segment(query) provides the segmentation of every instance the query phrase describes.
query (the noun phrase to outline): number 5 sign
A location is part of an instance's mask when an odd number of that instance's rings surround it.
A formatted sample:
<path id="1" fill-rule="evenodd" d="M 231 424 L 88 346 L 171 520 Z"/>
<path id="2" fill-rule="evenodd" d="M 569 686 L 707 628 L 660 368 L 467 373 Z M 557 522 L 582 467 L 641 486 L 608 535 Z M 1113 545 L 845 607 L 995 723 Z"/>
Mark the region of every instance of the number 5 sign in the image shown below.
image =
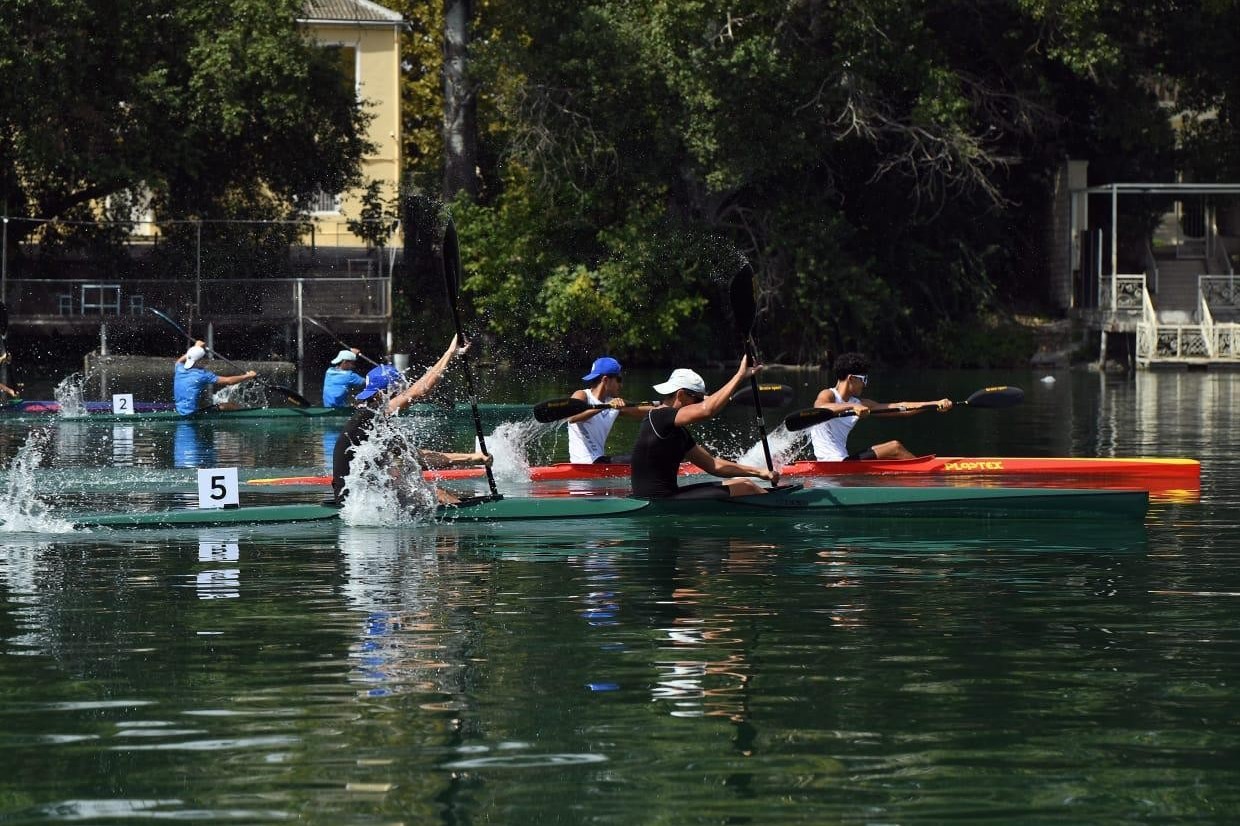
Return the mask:
<path id="1" fill-rule="evenodd" d="M 239 502 L 237 468 L 198 469 L 198 492 L 200 509 L 214 509 L 239 506 Z"/>

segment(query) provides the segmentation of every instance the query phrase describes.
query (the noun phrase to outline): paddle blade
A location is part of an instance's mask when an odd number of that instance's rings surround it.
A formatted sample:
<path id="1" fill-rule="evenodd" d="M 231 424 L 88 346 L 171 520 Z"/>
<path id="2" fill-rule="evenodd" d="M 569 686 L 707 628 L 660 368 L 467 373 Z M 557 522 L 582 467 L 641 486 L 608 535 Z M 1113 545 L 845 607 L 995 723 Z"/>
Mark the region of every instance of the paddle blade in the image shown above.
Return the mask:
<path id="1" fill-rule="evenodd" d="M 159 310 L 152 307 L 146 307 L 148 311 L 159 318 L 175 330 L 190 342 L 196 341 L 192 336 L 170 317 Z"/>
<path id="2" fill-rule="evenodd" d="M 999 409 L 1010 407 L 1021 403 L 1024 398 L 1024 392 L 1021 388 L 1013 386 L 999 386 L 981 389 L 975 392 L 963 403 L 971 407 Z"/>
<path id="3" fill-rule="evenodd" d="M 536 421 L 543 423 L 560 421 L 591 409 L 591 405 L 584 400 L 571 398 L 556 399 L 540 402 L 533 407 L 533 415 Z"/>
<path id="4" fill-rule="evenodd" d="M 451 305 L 456 308 L 458 302 L 461 277 L 461 268 L 459 246 L 456 230 L 452 219 L 448 217 L 444 233 L 441 257 L 448 297 Z"/>
<path id="5" fill-rule="evenodd" d="M 810 408 L 794 412 L 784 419 L 785 428 L 791 432 L 796 432 L 822 423 L 839 416 L 840 414 L 832 410 L 820 408 Z"/>
<path id="6" fill-rule="evenodd" d="M 300 408 L 308 408 L 312 406 L 311 402 L 303 396 L 292 390 L 285 387 L 267 384 L 263 386 L 266 391 L 284 397 L 289 403 L 292 406 Z"/>
<path id="7" fill-rule="evenodd" d="M 794 392 L 790 386 L 779 384 L 757 384 L 757 398 L 762 408 L 779 408 L 787 406 L 793 400 Z M 755 396 L 753 386 L 745 386 L 732 395 L 730 401 L 739 405 L 755 406 Z"/>
<path id="8" fill-rule="evenodd" d="M 729 289 L 730 301 L 737 333 L 740 338 L 744 339 L 748 337 L 753 326 L 756 313 L 756 288 L 753 267 L 747 261 L 733 278 Z"/>

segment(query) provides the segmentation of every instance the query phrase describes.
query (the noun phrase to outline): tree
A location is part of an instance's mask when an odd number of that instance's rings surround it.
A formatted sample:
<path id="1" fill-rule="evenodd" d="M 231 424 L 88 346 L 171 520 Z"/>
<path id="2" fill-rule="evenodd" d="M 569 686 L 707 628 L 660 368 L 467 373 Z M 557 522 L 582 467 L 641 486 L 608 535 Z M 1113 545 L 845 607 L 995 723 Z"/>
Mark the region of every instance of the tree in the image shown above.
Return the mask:
<path id="1" fill-rule="evenodd" d="M 472 10 L 472 0 L 444 0 L 444 51 L 443 64 L 444 98 L 443 122 L 445 155 L 443 189 L 445 198 L 451 199 L 462 193 L 471 200 L 478 196 L 477 167 L 477 131 L 475 94 L 469 71 L 470 29 Z"/>
<path id="2" fill-rule="evenodd" d="M 0 5 L 0 77 L 0 194 L 8 213 L 63 218 L 87 210 L 109 195 L 147 191 L 161 212 L 178 217 L 289 217 L 317 190 L 341 191 L 360 181 L 359 160 L 369 148 L 363 136 L 367 118 L 329 55 L 314 46 L 295 25 L 301 0 L 224 0 L 207 4 L 178 0 L 120 0 L 106 5 L 84 0 L 15 0 Z"/>
<path id="3" fill-rule="evenodd" d="M 794 0 L 523 0 L 485 8 L 472 62 L 488 155 L 503 161 L 483 168 L 483 203 L 458 222 L 477 248 L 470 288 L 493 330 L 523 341 L 546 339 L 566 327 L 600 345 L 623 340 L 638 354 L 667 346 L 667 325 L 701 343 L 700 324 L 720 317 L 714 248 L 736 249 L 756 264 L 763 284 L 764 339 L 776 355 L 806 361 L 845 347 L 861 346 L 936 359 L 959 330 L 1016 301 L 1033 300 L 1050 174 L 1070 152 L 1114 159 L 1163 178 L 1170 167 L 1172 135 L 1148 83 L 1150 40 L 1168 9 L 1104 0 L 951 0 L 944 2 Z M 667 255 L 658 268 L 639 253 L 643 241 Z M 678 295 L 698 297 L 681 319 Z M 727 336 L 715 332 L 713 346 L 726 353 Z"/>

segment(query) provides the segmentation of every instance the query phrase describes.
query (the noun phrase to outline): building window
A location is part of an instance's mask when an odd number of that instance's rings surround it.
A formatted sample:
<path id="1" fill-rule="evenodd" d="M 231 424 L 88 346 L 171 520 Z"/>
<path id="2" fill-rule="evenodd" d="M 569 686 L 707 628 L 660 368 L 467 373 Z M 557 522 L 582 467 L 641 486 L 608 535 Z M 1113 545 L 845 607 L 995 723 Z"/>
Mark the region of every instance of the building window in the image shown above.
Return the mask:
<path id="1" fill-rule="evenodd" d="M 355 94 L 359 94 L 358 81 L 358 49 L 354 46 L 339 44 L 332 44 L 322 46 L 329 54 L 333 54 L 336 62 L 342 75 L 354 90 Z"/>
<path id="2" fill-rule="evenodd" d="M 332 194 L 319 190 L 311 196 L 309 206 L 311 213 L 339 213 L 341 209 L 341 194 Z"/>

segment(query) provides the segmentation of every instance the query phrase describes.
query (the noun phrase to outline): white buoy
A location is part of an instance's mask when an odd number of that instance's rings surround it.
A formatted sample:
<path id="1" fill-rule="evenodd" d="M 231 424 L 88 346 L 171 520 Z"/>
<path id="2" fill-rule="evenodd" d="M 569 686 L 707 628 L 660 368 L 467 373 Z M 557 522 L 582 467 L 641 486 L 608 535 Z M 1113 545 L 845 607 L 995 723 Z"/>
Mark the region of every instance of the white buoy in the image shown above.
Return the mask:
<path id="1" fill-rule="evenodd" d="M 1040 379 L 1041 382 L 1045 384 L 1053 384 L 1057 381 L 1053 376 L 1047 375 Z"/>

